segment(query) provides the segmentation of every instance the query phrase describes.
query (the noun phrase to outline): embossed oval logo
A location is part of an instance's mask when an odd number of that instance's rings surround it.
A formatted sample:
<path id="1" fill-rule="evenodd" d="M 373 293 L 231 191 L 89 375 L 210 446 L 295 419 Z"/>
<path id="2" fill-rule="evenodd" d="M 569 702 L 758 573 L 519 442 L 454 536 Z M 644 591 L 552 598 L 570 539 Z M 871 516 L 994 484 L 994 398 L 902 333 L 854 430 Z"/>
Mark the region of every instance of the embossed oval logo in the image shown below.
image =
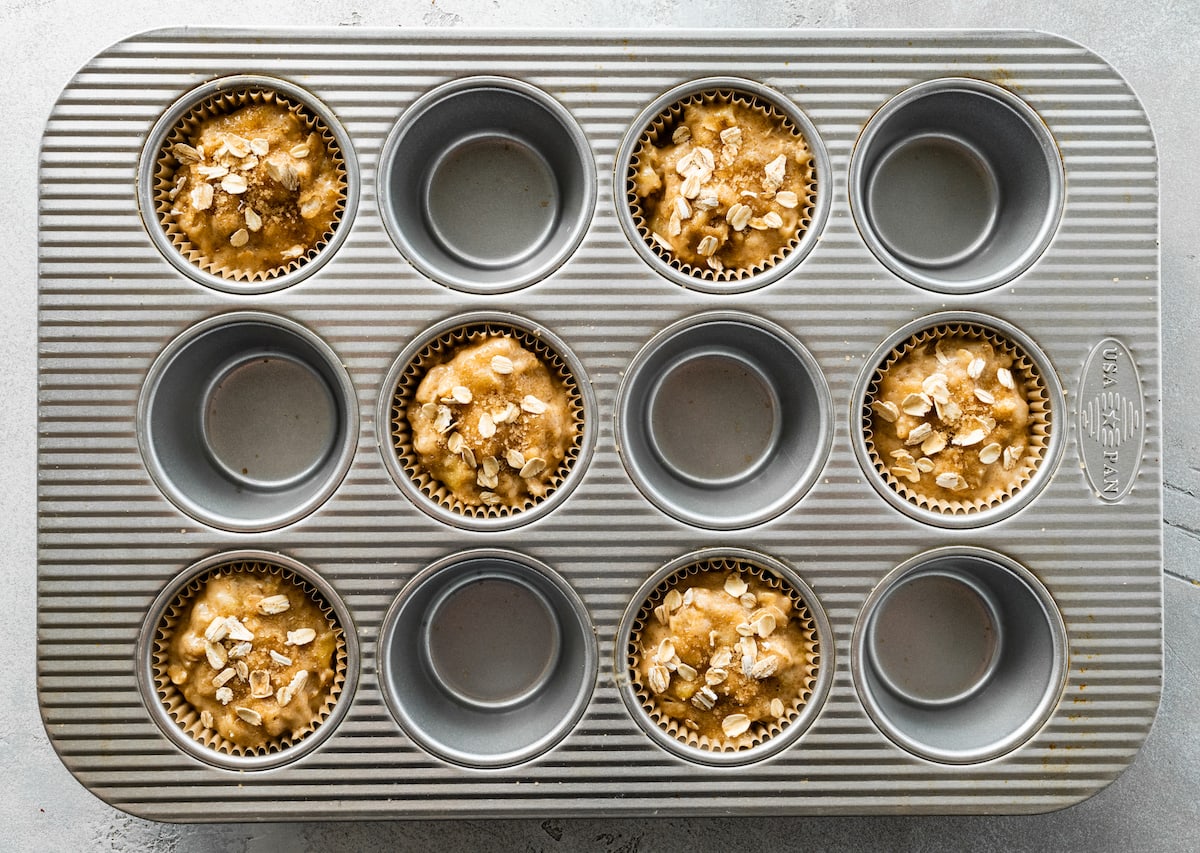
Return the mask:
<path id="1" fill-rule="evenodd" d="M 1130 491 L 1140 464 L 1143 445 L 1145 412 L 1142 384 L 1131 354 L 1125 344 L 1108 337 L 1093 348 L 1084 366 L 1078 397 L 1079 442 L 1085 474 L 1097 497 L 1108 502 L 1120 501 Z"/>

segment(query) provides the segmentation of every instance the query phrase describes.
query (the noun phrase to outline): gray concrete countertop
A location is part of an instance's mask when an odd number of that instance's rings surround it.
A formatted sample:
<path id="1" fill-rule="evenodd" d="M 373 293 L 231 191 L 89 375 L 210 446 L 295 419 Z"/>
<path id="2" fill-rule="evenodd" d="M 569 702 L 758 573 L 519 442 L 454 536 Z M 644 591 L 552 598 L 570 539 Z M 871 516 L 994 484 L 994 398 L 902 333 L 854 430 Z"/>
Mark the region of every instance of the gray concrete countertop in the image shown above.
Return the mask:
<path id="1" fill-rule="evenodd" d="M 0 693 L 0 820 L 5 827 L 0 849 L 52 851 L 97 850 L 535 850 L 539 851 L 812 850 L 1194 850 L 1200 818 L 1200 724 L 1191 698 L 1200 694 L 1200 429 L 1200 348 L 1195 337 L 1200 321 L 1200 204 L 1200 168 L 1197 164 L 1200 7 L 1194 0 L 1073 0 L 962 4 L 917 0 L 762 0 L 753 4 L 664 0 L 552 1 L 535 8 L 486 0 L 357 1 L 335 4 L 312 0 L 213 1 L 193 5 L 140 0 L 93 5 L 69 0 L 6 0 L 0 10 L 0 116 L 0 231 L 5 237 L 1 284 L 6 405 L 0 408 L 0 528 L 7 534 L 0 572 L 10 592 L 6 686 Z M 1155 727 L 1135 762 L 1115 783 L 1088 801 L 1058 813 L 1026 817 L 896 817 L 629 819 L 170 825 L 133 818 L 105 805 L 82 787 L 60 764 L 41 727 L 35 687 L 37 162 L 41 132 L 54 100 L 76 70 L 108 45 L 140 30 L 177 25 L 280 26 L 301 23 L 326 26 L 423 27 L 868 27 L 1029 27 L 1063 34 L 1093 49 L 1121 71 L 1142 99 L 1157 135 L 1160 156 L 1162 277 L 1165 594 L 1165 690 Z"/>

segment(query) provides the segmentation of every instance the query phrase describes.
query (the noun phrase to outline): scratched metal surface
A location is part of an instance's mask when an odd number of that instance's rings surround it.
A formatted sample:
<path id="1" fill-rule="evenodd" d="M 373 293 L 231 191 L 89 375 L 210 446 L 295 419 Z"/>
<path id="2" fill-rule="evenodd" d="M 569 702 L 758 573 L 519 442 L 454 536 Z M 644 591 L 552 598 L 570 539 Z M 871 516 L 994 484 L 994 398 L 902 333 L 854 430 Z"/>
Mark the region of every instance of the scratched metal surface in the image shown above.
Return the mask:
<path id="1" fill-rule="evenodd" d="M 1159 700 L 1162 668 L 1161 420 L 1157 164 L 1153 135 L 1137 100 L 1110 66 L 1073 42 L 1025 32 L 771 32 L 636 34 L 352 31 L 248 32 L 191 29 L 144 34 L 119 43 L 91 61 L 62 93 L 43 139 L 39 193 L 38 683 L 42 713 L 54 747 L 71 772 L 101 798 L 136 815 L 175 820 L 721 813 L 1036 812 L 1083 800 L 1122 771 L 1146 736 Z M 238 548 L 278 550 L 316 569 L 343 597 L 358 627 L 363 652 L 360 685 L 347 715 L 330 738 L 303 761 L 268 773 L 235 774 L 190 760 L 161 736 L 141 702 L 131 661 L 138 631 L 152 598 L 183 568 L 212 553 Z M 244 307 L 280 313 L 314 330 L 338 353 L 356 384 L 363 419 L 350 473 L 330 501 L 296 525 L 262 534 L 230 534 L 194 523 L 161 496 L 141 463 L 134 421 L 138 393 L 149 364 L 168 341 L 203 317 Z M 157 253 L 138 217 L 134 177 L 145 133 L 182 93 L 211 77 L 242 72 L 280 75 L 312 92 L 333 110 L 354 141 L 362 172 L 363 198 L 349 238 L 329 264 L 300 285 L 265 297 L 228 296 L 178 275 Z M 533 525 L 502 533 L 468 533 L 444 527 L 407 503 L 388 476 L 376 448 L 375 399 L 389 364 L 412 337 L 450 315 L 480 309 L 515 311 L 553 330 L 573 348 L 593 381 L 602 421 L 596 453 L 581 484 L 561 507 Z M 600 642 L 600 673 L 590 705 L 566 740 L 528 765 L 483 773 L 439 762 L 406 739 L 383 703 L 374 670 L 375 640 L 385 610 L 409 577 L 446 554 L 475 547 L 507 547 L 544 561 L 562 573 L 584 600 Z M 749 547 L 788 562 L 813 586 L 833 625 L 836 673 L 830 695 L 812 728 L 788 751 L 769 761 L 733 770 L 700 768 L 657 750 L 624 710 L 613 677 L 615 628 L 632 592 L 655 568 L 692 549 L 718 545 Z M 569 108 L 589 139 L 597 165 L 599 197 L 592 226 L 576 254 L 552 277 L 517 293 L 492 297 L 462 295 L 426 280 L 404 263 L 382 227 L 373 187 L 382 140 L 407 104 L 440 82 L 475 73 L 510 74 L 543 88 Z M 673 522 L 647 504 L 628 480 L 612 440 L 612 406 L 623 367 L 659 328 L 699 310 L 742 309 L 783 325 L 814 353 L 833 394 L 834 445 L 818 484 L 791 512 L 750 530 L 714 534 Z M 613 214 L 612 157 L 629 122 L 655 95 L 691 77 L 724 74 L 762 81 L 795 101 L 817 125 L 834 167 L 834 205 L 820 243 L 794 274 L 763 290 L 731 297 L 690 293 L 661 279 L 632 252 Z M 917 553 L 951 543 L 994 548 L 1026 565 L 1051 591 L 1067 624 L 1070 674 L 1056 713 L 1032 741 L 1001 759 L 966 767 L 926 763 L 897 748 L 872 725 L 856 695 L 848 666 L 850 637 L 862 602 L 884 573 Z M 986 293 L 948 299 L 892 278 L 862 245 L 848 207 L 845 181 L 854 139 L 877 106 L 912 83 L 949 74 L 984 77 L 1014 90 L 1042 116 L 1060 145 L 1068 182 L 1064 218 L 1046 254 L 1018 281 Z M 854 379 L 880 340 L 914 318 L 948 308 L 983 312 L 1017 325 L 1047 352 L 1067 393 L 1067 448 L 1054 477 L 1029 508 L 998 524 L 967 531 L 932 529 L 890 509 L 867 484 L 851 449 L 848 415 Z M 1144 391 L 1145 441 L 1135 488 L 1119 503 L 1098 500 L 1081 466 L 1074 398 L 1088 354 L 1107 336 L 1121 341 L 1134 357 Z"/>

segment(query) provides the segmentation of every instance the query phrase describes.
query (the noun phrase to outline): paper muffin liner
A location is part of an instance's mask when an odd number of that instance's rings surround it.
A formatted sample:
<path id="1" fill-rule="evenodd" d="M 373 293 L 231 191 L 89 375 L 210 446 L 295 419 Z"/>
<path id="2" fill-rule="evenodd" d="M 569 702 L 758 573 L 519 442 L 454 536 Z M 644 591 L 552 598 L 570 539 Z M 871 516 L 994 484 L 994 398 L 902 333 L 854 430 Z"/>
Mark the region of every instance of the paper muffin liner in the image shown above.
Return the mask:
<path id="1" fill-rule="evenodd" d="M 820 644 L 815 621 L 805 601 L 791 585 L 767 570 L 747 561 L 727 558 L 709 558 L 686 566 L 670 574 L 657 585 L 640 608 L 631 626 L 627 649 L 627 671 L 635 695 L 644 713 L 664 732 L 687 746 L 713 752 L 737 752 L 752 749 L 783 733 L 799 716 L 812 697 L 821 662 Z M 654 617 L 654 612 L 671 589 L 686 587 L 688 579 L 707 574 L 725 576 L 734 572 L 752 577 L 773 589 L 787 594 L 795 607 L 791 620 L 798 622 L 805 641 L 803 688 L 800 694 L 791 698 L 779 697 L 785 704 L 784 715 L 769 721 L 754 721 L 745 733 L 736 738 L 712 738 L 689 728 L 684 721 L 674 717 L 659 704 L 654 693 L 642 680 L 640 669 L 642 658 L 638 642 L 642 632 Z"/>
<path id="2" fill-rule="evenodd" d="M 584 435 L 584 402 L 576 379 L 569 366 L 559 353 L 538 335 L 521 327 L 498 322 L 482 322 L 452 329 L 430 340 L 406 365 L 394 390 L 391 403 L 390 432 L 392 449 L 402 469 L 427 499 L 456 514 L 476 518 L 508 517 L 527 510 L 547 500 L 564 482 L 581 454 Z M 465 345 L 477 343 L 492 337 L 509 337 L 534 354 L 548 370 L 562 382 L 567 393 L 574 434 L 561 462 L 546 483 L 546 491 L 540 496 L 526 495 L 520 504 L 473 505 L 462 502 L 443 484 L 426 472 L 414 447 L 407 411 L 421 382 L 430 369 L 451 359 L 457 350 Z"/>
<path id="3" fill-rule="evenodd" d="M 811 142 L 778 106 L 763 98 L 733 89 L 713 89 L 699 92 L 686 96 L 665 109 L 649 123 L 635 147 L 626 171 L 626 197 L 637 233 L 662 262 L 690 277 L 713 282 L 738 282 L 764 272 L 782 261 L 799 246 L 801 239 L 812 226 L 817 201 L 816 166 Z M 673 131 L 687 107 L 697 105 L 736 103 L 765 115 L 789 132 L 802 143 L 809 154 L 807 181 L 802 191 L 798 191 L 800 216 L 796 233 L 772 255 L 747 268 L 724 267 L 717 271 L 707 266 L 699 267 L 683 261 L 656 240 L 649 226 L 647 214 L 635 190 L 635 178 L 641 167 L 643 151 L 665 139 L 671 144 L 668 131 Z"/>
<path id="4" fill-rule="evenodd" d="M 934 326 L 917 333 L 892 351 L 876 369 L 867 386 L 862 407 L 862 425 L 868 456 L 876 472 L 888 486 L 910 503 L 933 512 L 951 515 L 977 514 L 1001 505 L 1028 484 L 1045 458 L 1052 428 L 1050 395 L 1037 366 L 1025 351 L 1003 334 L 985 326 L 972 323 L 948 323 Z M 881 457 L 874 440 L 874 412 L 872 408 L 882 378 L 890 368 L 911 352 L 932 342 L 951 335 L 985 342 L 1013 358 L 1012 373 L 1022 384 L 1029 410 L 1028 442 L 1024 454 L 1011 471 L 1007 484 L 994 493 L 961 500 L 950 500 L 921 492 L 920 483 L 912 484 L 893 475 L 886 460 Z"/>
<path id="5" fill-rule="evenodd" d="M 345 157 L 331 128 L 314 112 L 304 104 L 268 87 L 253 86 L 246 88 L 219 92 L 202 99 L 183 115 L 165 137 L 155 163 L 153 200 L 156 217 L 173 245 L 183 257 L 203 271 L 217 277 L 236 282 L 260 282 L 278 278 L 299 269 L 317 257 L 329 243 L 345 212 L 348 181 Z M 178 143 L 190 144 L 202 123 L 232 113 L 245 105 L 273 103 L 295 114 L 309 133 L 319 133 L 338 178 L 339 199 L 335 215 L 329 229 L 305 253 L 282 264 L 265 270 L 232 268 L 208 257 L 191 242 L 172 214 L 173 197 L 179 164 L 172 147 Z"/>
<path id="6" fill-rule="evenodd" d="M 181 730 L 198 742 L 215 751 L 238 757 L 260 756 L 280 752 L 298 743 L 314 731 L 329 717 L 340 698 L 347 678 L 348 654 L 343 626 L 339 623 L 332 607 L 311 585 L 290 569 L 264 561 L 235 560 L 215 567 L 191 580 L 166 609 L 154 630 L 152 646 L 152 669 L 154 685 L 158 698 L 170 717 Z M 302 730 L 267 740 L 261 745 L 250 747 L 234 743 L 201 723 L 201 713 L 192 706 L 178 687 L 171 682 L 168 672 L 169 645 L 174 634 L 193 601 L 211 579 L 240 573 L 262 573 L 273 574 L 294 585 L 322 610 L 335 633 L 334 677 L 329 686 L 323 702 L 309 723 Z"/>

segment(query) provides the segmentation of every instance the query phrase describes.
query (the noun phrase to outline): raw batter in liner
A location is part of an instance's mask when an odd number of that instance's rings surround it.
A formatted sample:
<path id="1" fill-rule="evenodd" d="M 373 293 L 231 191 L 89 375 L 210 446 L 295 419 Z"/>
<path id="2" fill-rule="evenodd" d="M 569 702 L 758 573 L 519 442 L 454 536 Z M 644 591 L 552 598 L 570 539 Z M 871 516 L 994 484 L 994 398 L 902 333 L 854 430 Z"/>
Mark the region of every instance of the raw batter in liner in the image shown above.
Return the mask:
<path id="1" fill-rule="evenodd" d="M 511 337 L 498 335 L 458 347 L 448 360 L 431 368 L 420 383 L 407 411 L 414 449 L 424 470 L 458 501 L 467 506 L 502 505 L 517 508 L 548 493 L 578 431 L 566 386 L 536 356 Z"/>
<path id="2" fill-rule="evenodd" d="M 309 130 L 295 112 L 274 102 L 252 103 L 226 115 L 217 116 L 201 123 L 186 143 L 176 143 L 170 150 L 178 164 L 171 193 L 171 217 L 206 261 L 220 270 L 264 273 L 285 267 L 314 248 L 330 233 L 340 214 L 344 185 L 342 175 L 319 133 Z"/>
<path id="3" fill-rule="evenodd" d="M 740 748 L 752 745 L 753 727 L 779 723 L 807 697 L 814 674 L 814 641 L 797 618 L 796 604 L 789 595 L 749 573 L 712 570 L 687 576 L 665 594 L 635 641 L 639 650 L 638 681 L 665 715 L 714 743 L 735 744 Z"/>
<path id="4" fill-rule="evenodd" d="M 170 637 L 167 654 L 167 676 L 201 717 L 205 728 L 244 748 L 260 748 L 279 738 L 298 737 L 318 718 L 335 677 L 336 633 L 327 616 L 300 587 L 274 573 L 245 571 L 213 575 L 188 604 Z"/>
<path id="5" fill-rule="evenodd" d="M 1023 461 L 1031 442 L 1032 423 L 1024 380 L 1013 369 L 1015 357 L 978 338 L 951 334 L 922 344 L 903 355 L 880 376 L 873 404 L 872 441 L 877 455 L 907 491 L 948 502 L 989 501 L 1004 494 L 1025 475 Z"/>
<path id="6" fill-rule="evenodd" d="M 634 193 L 641 202 L 652 242 L 683 263 L 699 268 L 749 270 L 780 255 L 802 230 L 802 219 L 814 179 L 813 157 L 803 137 L 784 126 L 778 118 L 737 101 L 722 103 L 697 102 L 686 105 L 678 122 L 665 128 L 662 142 L 643 141 L 635 155 Z"/>

